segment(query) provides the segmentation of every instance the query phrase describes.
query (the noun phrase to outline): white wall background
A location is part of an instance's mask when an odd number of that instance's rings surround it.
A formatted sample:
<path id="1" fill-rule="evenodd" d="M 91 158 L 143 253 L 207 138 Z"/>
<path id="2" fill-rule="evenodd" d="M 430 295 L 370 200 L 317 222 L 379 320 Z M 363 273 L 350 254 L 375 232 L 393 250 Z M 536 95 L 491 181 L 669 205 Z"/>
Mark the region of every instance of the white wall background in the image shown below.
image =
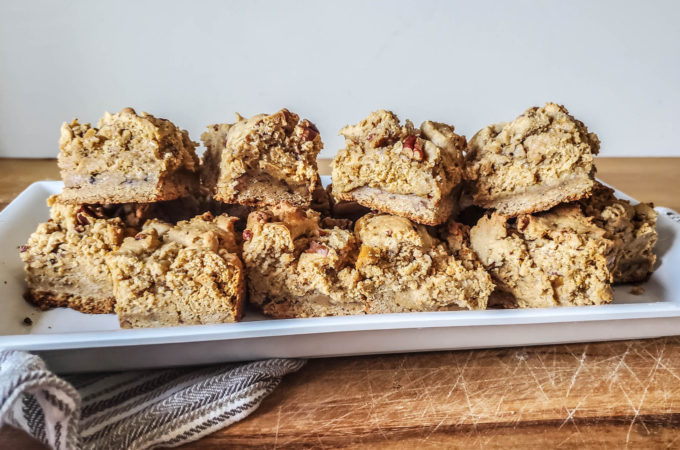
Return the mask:
<path id="1" fill-rule="evenodd" d="M 550 100 L 560 102 L 601 137 L 603 156 L 680 155 L 680 142 L 674 129 L 680 125 L 680 1 L 467 1 L 453 2 L 427 1 L 229 1 L 118 1 L 110 2 L 3 1 L 0 5 L 0 156 L 55 157 L 60 124 L 75 117 L 94 123 L 107 110 L 114 112 L 128 105 L 174 121 L 198 140 L 206 124 L 232 120 L 235 110 L 245 115 L 288 108 L 317 123 L 326 146 L 322 156 L 332 156 L 342 143 L 337 129 L 364 117 L 371 109 L 388 108 L 417 123 L 425 119 L 451 122 L 467 137 L 489 123 L 511 119 L 530 106 Z"/>

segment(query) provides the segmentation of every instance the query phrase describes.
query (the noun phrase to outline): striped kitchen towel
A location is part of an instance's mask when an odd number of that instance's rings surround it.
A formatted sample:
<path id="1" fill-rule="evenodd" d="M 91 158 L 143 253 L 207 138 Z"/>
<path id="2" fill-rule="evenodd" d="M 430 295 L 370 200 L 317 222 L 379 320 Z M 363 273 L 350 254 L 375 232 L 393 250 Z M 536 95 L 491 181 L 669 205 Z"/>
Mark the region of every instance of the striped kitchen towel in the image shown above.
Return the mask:
<path id="1" fill-rule="evenodd" d="M 277 386 L 284 375 L 299 370 L 304 364 L 304 360 L 278 359 L 215 366 L 93 374 L 82 374 L 59 377 L 49 371 L 39 356 L 17 351 L 0 351 L 0 425 L 8 424 L 24 430 L 34 437 L 55 449 L 142 449 L 177 446 L 197 439 L 244 418 L 257 408 L 262 400 Z"/>

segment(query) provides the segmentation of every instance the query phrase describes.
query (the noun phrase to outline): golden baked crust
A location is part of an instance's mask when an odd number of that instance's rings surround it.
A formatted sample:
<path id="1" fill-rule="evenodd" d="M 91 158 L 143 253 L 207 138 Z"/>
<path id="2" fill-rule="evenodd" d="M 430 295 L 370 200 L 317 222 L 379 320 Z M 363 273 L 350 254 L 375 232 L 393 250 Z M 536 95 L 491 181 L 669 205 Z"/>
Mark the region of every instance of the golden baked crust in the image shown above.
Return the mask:
<path id="1" fill-rule="evenodd" d="M 24 295 L 24 299 L 29 303 L 44 311 L 50 309 L 63 307 L 73 309 L 80 312 L 88 314 L 108 314 L 114 312 L 115 300 L 114 296 L 106 297 L 85 297 L 81 295 L 62 292 L 35 290 L 28 290 Z"/>
<path id="2" fill-rule="evenodd" d="M 77 120 L 62 125 L 59 143 L 60 151 L 58 162 L 65 187 L 61 197 L 62 201 L 76 204 L 91 203 L 104 203 L 153 202 L 174 199 L 194 194 L 198 188 L 198 176 L 199 162 L 195 150 L 197 144 L 191 141 L 186 131 L 178 128 L 168 120 L 158 118 L 146 113 L 137 114 L 132 108 L 126 108 L 116 114 L 106 113 L 96 128 L 86 124 L 81 124 Z"/>
<path id="3" fill-rule="evenodd" d="M 299 206 L 309 206 L 312 201 L 312 194 L 319 181 L 316 158 L 323 145 L 318 130 L 314 124 L 305 119 L 300 121 L 298 115 L 283 109 L 277 113 L 269 115 L 262 114 L 245 119 L 238 115 L 236 123 L 211 125 L 201 137 L 207 149 L 202 163 L 202 180 L 204 185 L 210 189 L 215 199 L 227 203 L 262 206 L 272 206 L 282 201 Z"/>
<path id="4" fill-rule="evenodd" d="M 627 283 L 644 281 L 652 274 L 656 260 L 654 248 L 658 238 L 656 230 L 657 213 L 651 203 L 640 203 L 633 206 L 629 201 L 616 198 L 612 189 L 598 183 L 592 196 L 579 202 L 585 215 L 593 218 L 593 222 L 606 231 L 606 237 L 614 242 L 615 256 L 610 265 L 614 283 Z"/>
<path id="5" fill-rule="evenodd" d="M 450 251 L 444 243 L 429 234 L 424 226 L 413 223 L 406 218 L 382 214 L 370 214 L 361 218 L 352 231 L 346 228 L 349 222 L 335 219 L 321 220 L 317 212 L 281 204 L 271 210 L 251 213 L 244 235 L 243 257 L 248 270 L 250 301 L 270 316 L 279 318 L 457 309 L 484 309 L 487 298 L 493 287 L 489 276 L 478 262 L 475 268 L 471 262 Z"/>
<path id="6" fill-rule="evenodd" d="M 547 103 L 543 108 L 532 107 L 512 122 L 492 125 L 481 130 L 470 140 L 466 157 L 466 175 L 474 203 L 485 208 L 492 208 L 505 215 L 510 216 L 547 210 L 560 203 L 576 200 L 588 196 L 595 183 L 593 157 L 599 150 L 599 141 L 595 133 L 589 133 L 584 124 L 571 116 L 563 106 Z"/>
<path id="7" fill-rule="evenodd" d="M 431 225 L 441 224 L 456 212 L 461 182 L 463 178 L 463 150 L 466 144 L 464 137 L 455 134 L 453 126 L 426 120 L 418 130 L 408 119 L 402 126 L 396 115 L 389 111 L 381 110 L 372 113 L 357 124 L 344 127 L 339 133 L 345 137 L 346 147 L 340 150 L 332 162 L 333 194 L 337 200 L 355 201 L 362 205 L 376 210 L 406 217 L 416 222 Z"/>
<path id="8" fill-rule="evenodd" d="M 49 221 L 39 225 L 26 244 L 20 248 L 20 255 L 24 263 L 28 291 L 25 297 L 28 301 L 42 309 L 49 309 L 55 307 L 69 307 L 85 313 L 108 313 L 113 312 L 114 299 L 110 272 L 105 262 L 106 255 L 119 247 L 129 229 L 120 218 L 108 218 L 99 211 L 87 206 L 72 205 L 61 202 L 59 196 L 53 196 L 48 199 L 48 204 L 51 208 Z"/>
<path id="9" fill-rule="evenodd" d="M 245 280 L 243 266 L 237 254 L 239 250 L 233 229 L 234 218 L 223 216 L 214 217 L 209 212 L 188 221 L 182 221 L 174 225 L 150 219 L 136 236 L 126 238 L 119 249 L 107 256 L 106 261 L 112 273 L 113 289 L 116 299 L 115 309 L 122 328 L 166 326 L 231 322 L 239 320 L 242 314 L 245 292 Z"/>
<path id="10" fill-rule="evenodd" d="M 354 222 L 363 216 L 371 212 L 371 209 L 361 205 L 355 201 L 338 200 L 334 197 L 332 184 L 329 184 L 326 188 L 327 196 L 329 200 L 330 210 L 330 216 L 349 220 Z"/>
<path id="11" fill-rule="evenodd" d="M 545 213 L 520 216 L 514 221 L 497 213 L 484 217 L 471 229 L 470 236 L 471 246 L 494 279 L 498 290 L 513 295 L 519 307 L 540 307 L 593 305 L 612 302 L 611 274 L 608 268 L 610 262 L 614 257 L 614 243 L 605 237 L 605 231 L 583 215 L 577 205 L 563 205 Z"/>

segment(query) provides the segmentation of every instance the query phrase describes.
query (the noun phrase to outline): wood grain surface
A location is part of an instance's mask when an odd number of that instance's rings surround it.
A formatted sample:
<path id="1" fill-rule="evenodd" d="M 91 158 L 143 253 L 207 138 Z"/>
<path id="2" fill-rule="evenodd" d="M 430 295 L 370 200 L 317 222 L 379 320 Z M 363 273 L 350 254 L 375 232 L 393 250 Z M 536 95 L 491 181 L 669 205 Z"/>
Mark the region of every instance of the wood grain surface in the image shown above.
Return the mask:
<path id="1" fill-rule="evenodd" d="M 376 448 L 392 446 L 412 448 L 503 448 L 646 447 L 680 447 L 680 337 L 640 341 L 395 355 L 312 360 L 298 373 L 287 377 L 280 386 L 252 415 L 241 422 L 185 447 L 189 449 L 212 449 L 243 446 L 281 448 L 367 445 Z"/>
<path id="2" fill-rule="evenodd" d="M 371 447 L 430 448 L 578 448 L 680 448 L 680 336 L 658 339 L 567 345 L 373 356 L 310 360 L 302 370 L 285 378 L 280 387 L 247 419 L 182 448 L 188 449 L 257 448 Z M 597 161 L 599 177 L 637 199 L 680 210 L 680 158 L 601 158 Z M 0 160 L 0 208 L 34 180 L 59 178 L 54 160 Z M 0 448 L 22 448 L 24 436 L 6 428 L 0 431 Z M 328 161 L 320 161 L 321 172 L 328 173 Z"/>

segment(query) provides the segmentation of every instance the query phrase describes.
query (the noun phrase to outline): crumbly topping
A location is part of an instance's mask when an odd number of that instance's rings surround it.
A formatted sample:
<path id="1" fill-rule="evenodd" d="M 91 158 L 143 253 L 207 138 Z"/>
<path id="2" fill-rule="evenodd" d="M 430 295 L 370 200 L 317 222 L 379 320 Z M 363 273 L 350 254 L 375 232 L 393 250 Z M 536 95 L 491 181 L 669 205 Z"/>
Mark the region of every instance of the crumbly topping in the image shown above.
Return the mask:
<path id="1" fill-rule="evenodd" d="M 243 298 L 243 271 L 241 262 L 236 254 L 239 250 L 233 228 L 236 218 L 225 216 L 214 217 L 209 212 L 188 221 L 181 221 L 176 226 L 156 220 L 147 221 L 141 231 L 133 237 L 126 238 L 119 250 L 109 256 L 107 261 L 112 273 L 117 302 L 116 309 L 122 326 L 129 327 L 230 322 L 239 319 Z"/>
<path id="2" fill-rule="evenodd" d="M 247 176 L 266 181 L 262 177 L 265 173 L 270 179 L 279 180 L 292 188 L 303 186 L 310 195 L 318 181 L 316 158 L 323 145 L 318 130 L 315 125 L 306 119 L 300 120 L 298 115 L 284 109 L 272 115 L 259 114 L 246 120 L 237 114 L 237 122 L 233 124 L 210 125 L 201 137 L 208 150 L 204 159 L 204 171 L 203 176 L 206 183 L 214 187 L 223 201 L 233 201 L 238 193 L 242 177 Z"/>
<path id="3" fill-rule="evenodd" d="M 460 263 L 468 270 L 484 270 L 480 260 L 476 253 L 470 247 L 470 227 L 454 220 L 449 220 L 447 224 L 443 227 L 441 234 L 443 239 L 448 246 L 449 250 Z"/>
<path id="4" fill-rule="evenodd" d="M 224 215 L 215 217 L 210 213 L 205 213 L 188 221 L 180 221 L 175 225 L 155 219 L 147 221 L 141 231 L 132 238 L 126 240 L 118 254 L 127 253 L 141 255 L 157 250 L 160 246 L 177 244 L 178 248 L 197 248 L 206 249 L 215 252 L 237 253 L 239 249 L 236 240 L 234 229 L 234 222 L 239 219 Z"/>
<path id="5" fill-rule="evenodd" d="M 474 309 L 484 308 L 493 286 L 488 275 L 478 263 L 476 270 L 469 270 L 449 252 L 443 243 L 429 234 L 424 226 L 415 224 L 403 217 L 371 214 L 363 217 L 356 223 L 353 233 L 343 227 L 321 228 L 317 212 L 282 205 L 272 210 L 250 213 L 247 228 L 250 237 L 244 244 L 244 260 L 249 269 L 251 299 L 268 313 L 277 316 L 356 314 L 367 312 L 377 312 L 382 308 L 391 308 L 392 312 L 399 310 L 434 310 L 452 305 Z"/>
<path id="6" fill-rule="evenodd" d="M 268 211 L 257 211 L 250 214 L 246 229 L 250 238 L 244 242 L 243 258 L 248 268 L 249 284 L 252 302 L 261 306 L 267 311 L 268 303 L 287 301 L 293 303 L 322 298 L 329 304 L 350 305 L 355 313 L 364 309 L 363 300 L 356 290 L 356 275 L 351 266 L 358 245 L 351 231 L 336 227 L 322 230 L 319 225 L 320 218 L 318 212 L 292 207 L 286 204 L 282 204 Z M 272 303 L 271 308 L 275 309 L 276 305 Z"/>
<path id="7" fill-rule="evenodd" d="M 435 122 L 426 121 L 417 129 L 408 119 L 403 126 L 396 115 L 389 111 L 381 110 L 372 113 L 357 124 L 344 127 L 339 133 L 345 137 L 346 147 L 339 151 L 332 164 L 335 193 L 342 194 L 364 186 L 376 188 L 395 194 L 411 194 L 437 200 L 448 195 L 451 191 L 462 179 L 462 152 L 466 145 L 465 138 L 455 134 L 453 126 Z"/>
<path id="8" fill-rule="evenodd" d="M 88 177 L 96 178 L 102 174 L 117 172 L 129 174 L 131 179 L 143 179 L 155 175 L 159 177 L 181 169 L 195 173 L 198 169 L 198 158 L 195 152 L 196 143 L 192 142 L 187 132 L 178 128 L 171 122 L 146 113 L 137 114 L 132 108 L 126 108 L 115 114 L 106 113 L 95 128 L 88 123 L 82 124 L 76 119 L 62 125 L 59 145 L 61 150 L 58 161 L 64 179 L 68 180 L 72 174 L 78 174 L 84 180 Z"/>
<path id="9" fill-rule="evenodd" d="M 485 309 L 487 299 L 493 288 L 490 278 L 478 262 L 475 267 L 459 259 L 448 249 L 446 245 L 430 234 L 424 226 L 416 224 L 403 217 L 380 214 L 370 214 L 360 218 L 355 227 L 355 233 L 361 242 L 360 252 L 356 262 L 356 267 L 362 278 L 361 288 L 369 299 L 382 295 L 381 291 L 393 291 L 395 300 L 402 303 L 406 310 L 434 310 L 440 307 L 455 305 L 470 309 Z"/>
<path id="10" fill-rule="evenodd" d="M 25 264 L 25 269 L 29 288 L 40 288 L 47 282 L 46 277 L 53 281 L 62 280 L 77 283 L 111 293 L 111 284 L 110 273 L 105 263 L 105 257 L 120 246 L 125 236 L 130 232 L 119 218 L 110 218 L 100 217 L 98 213 L 84 206 L 70 205 L 59 202 L 58 196 L 53 196 L 48 199 L 48 204 L 51 208 L 49 221 L 39 225 L 26 244 L 21 249 L 20 255 Z M 84 296 L 95 292 L 82 292 Z M 64 289 L 71 290 L 68 285 L 64 285 Z"/>
<path id="11" fill-rule="evenodd" d="M 220 162 L 222 157 L 222 153 L 226 147 L 227 136 L 232 124 L 227 123 L 223 124 L 218 124 L 208 125 L 208 130 L 201 134 L 201 139 L 206 149 L 202 157 L 201 168 L 201 183 L 209 188 L 214 188 L 218 182 Z"/>
<path id="12" fill-rule="evenodd" d="M 513 294 L 521 307 L 541 307 L 608 303 L 614 298 L 610 285 L 611 279 L 608 264 L 613 255 L 613 242 L 605 237 L 605 232 L 582 214 L 577 206 L 569 205 L 556 208 L 546 213 L 519 216 L 515 222 L 499 214 L 484 217 L 470 231 L 472 247 L 493 277 L 501 290 Z"/>
<path id="13" fill-rule="evenodd" d="M 658 238 L 656 228 L 657 213 L 649 203 L 640 203 L 633 206 L 629 201 L 616 198 L 613 190 L 599 183 L 592 196 L 579 202 L 584 214 L 592 218 L 593 222 L 605 230 L 607 238 L 614 241 L 616 256 L 610 264 L 610 269 L 613 275 L 615 283 L 642 281 L 653 271 L 656 259 L 654 248 Z"/>
<path id="14" fill-rule="evenodd" d="M 532 107 L 512 122 L 492 125 L 481 130 L 473 136 L 469 143 L 467 154 L 466 178 L 473 183 L 476 198 L 485 198 L 521 192 L 528 187 L 542 184 L 547 186 L 569 177 L 580 174 L 589 177 L 594 171 L 593 156 L 598 153 L 600 144 L 596 135 L 589 132 L 585 125 L 570 115 L 564 106 L 548 103 L 543 107 Z"/>

